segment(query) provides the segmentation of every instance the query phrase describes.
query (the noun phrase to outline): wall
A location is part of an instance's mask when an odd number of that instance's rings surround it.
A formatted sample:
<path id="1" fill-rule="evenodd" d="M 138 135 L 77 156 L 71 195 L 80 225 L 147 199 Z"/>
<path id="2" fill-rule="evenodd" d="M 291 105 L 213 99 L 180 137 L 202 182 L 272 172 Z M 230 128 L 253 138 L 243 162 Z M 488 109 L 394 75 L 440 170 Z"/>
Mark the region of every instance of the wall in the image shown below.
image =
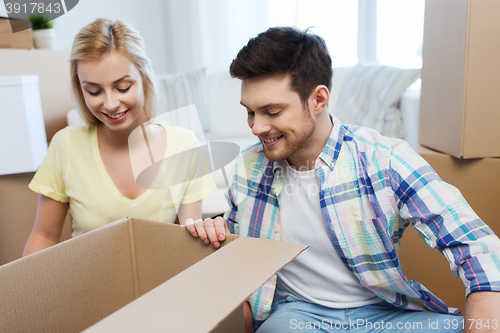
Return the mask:
<path id="1" fill-rule="evenodd" d="M 54 29 L 56 32 L 56 48 L 59 50 L 70 50 L 74 37 L 83 26 L 98 18 L 121 19 L 126 21 L 133 25 L 135 29 L 139 31 L 145 42 L 148 54 L 152 60 L 154 70 L 158 73 L 166 73 L 168 60 L 167 55 L 165 21 L 165 8 L 164 1 L 160 0 L 151 0 L 143 2 L 132 0 L 108 0 L 104 1 L 94 0 L 80 0 L 76 7 L 65 14 L 54 20 Z M 6 11 L 3 2 L 0 2 L 0 15 L 6 16 Z"/>
<path id="2" fill-rule="evenodd" d="M 73 10 L 58 18 L 54 22 L 54 28 L 57 34 L 57 48 L 63 50 L 70 50 L 74 37 L 83 26 L 98 18 L 121 19 L 126 21 L 133 25 L 135 29 L 139 31 L 145 42 L 147 52 L 153 63 L 154 70 L 158 73 L 162 73 L 166 72 L 167 61 L 166 52 L 164 20 L 164 12 L 161 0 L 138 1 L 132 0 L 108 0 L 104 1 L 94 0 L 81 0 Z"/>

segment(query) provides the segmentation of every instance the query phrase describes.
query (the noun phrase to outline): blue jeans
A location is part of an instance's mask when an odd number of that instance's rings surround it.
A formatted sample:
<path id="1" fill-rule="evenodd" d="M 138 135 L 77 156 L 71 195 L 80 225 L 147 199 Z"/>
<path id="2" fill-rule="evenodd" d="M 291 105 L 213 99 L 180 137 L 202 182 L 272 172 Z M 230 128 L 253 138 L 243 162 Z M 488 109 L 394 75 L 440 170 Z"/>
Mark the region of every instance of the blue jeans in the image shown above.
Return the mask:
<path id="1" fill-rule="evenodd" d="M 462 332 L 463 317 L 426 311 L 418 311 L 401 309 L 384 302 L 355 308 L 343 309 L 334 309 L 315 304 L 299 301 L 289 296 L 274 305 L 268 319 L 258 328 L 257 333 L 274 333 L 304 331 L 331 332 L 428 332 L 436 333 L 451 332 Z"/>

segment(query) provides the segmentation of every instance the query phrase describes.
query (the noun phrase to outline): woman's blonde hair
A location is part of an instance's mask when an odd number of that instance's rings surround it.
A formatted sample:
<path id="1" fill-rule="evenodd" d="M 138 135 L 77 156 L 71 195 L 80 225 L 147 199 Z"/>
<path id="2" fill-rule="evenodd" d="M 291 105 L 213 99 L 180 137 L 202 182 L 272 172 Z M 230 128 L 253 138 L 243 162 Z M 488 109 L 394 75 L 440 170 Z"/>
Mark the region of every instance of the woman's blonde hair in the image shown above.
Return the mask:
<path id="1" fill-rule="evenodd" d="M 79 60 L 98 60 L 111 53 L 116 52 L 124 56 L 133 64 L 134 64 L 141 74 L 143 82 L 144 98 L 144 108 L 147 119 L 149 120 L 155 117 L 158 100 L 158 84 L 152 68 L 150 59 L 146 55 L 144 43 L 142 38 L 136 30 L 129 24 L 123 21 L 116 20 L 116 21 L 100 18 L 82 28 L 75 38 L 72 47 L 70 57 L 70 71 L 73 97 L 84 117 L 85 122 L 90 126 L 98 124 L 100 121 L 96 119 L 86 105 L 77 72 Z"/>

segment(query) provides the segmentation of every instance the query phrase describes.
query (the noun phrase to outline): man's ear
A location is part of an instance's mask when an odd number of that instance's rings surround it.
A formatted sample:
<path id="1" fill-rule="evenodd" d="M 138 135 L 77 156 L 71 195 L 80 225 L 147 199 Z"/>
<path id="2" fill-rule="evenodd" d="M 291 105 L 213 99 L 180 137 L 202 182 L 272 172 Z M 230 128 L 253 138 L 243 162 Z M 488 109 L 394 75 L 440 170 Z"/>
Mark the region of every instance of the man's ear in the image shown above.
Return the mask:
<path id="1" fill-rule="evenodd" d="M 329 91 L 327 87 L 323 85 L 318 85 L 313 91 L 310 95 L 309 99 L 309 103 L 310 109 L 313 113 L 314 115 L 318 115 L 327 107 L 329 99 Z"/>

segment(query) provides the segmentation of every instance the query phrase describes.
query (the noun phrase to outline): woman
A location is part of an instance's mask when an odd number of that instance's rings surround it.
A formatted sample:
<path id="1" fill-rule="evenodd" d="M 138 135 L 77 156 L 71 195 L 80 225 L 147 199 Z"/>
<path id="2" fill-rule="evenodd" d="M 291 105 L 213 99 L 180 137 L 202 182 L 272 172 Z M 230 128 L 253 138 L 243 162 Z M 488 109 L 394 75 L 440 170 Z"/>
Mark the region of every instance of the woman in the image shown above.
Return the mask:
<path id="1" fill-rule="evenodd" d="M 71 79 L 74 97 L 88 126 L 62 129 L 53 137 L 47 155 L 29 186 L 33 191 L 40 193 L 35 224 L 24 250 L 24 256 L 56 244 L 59 240 L 68 207 L 72 217 L 73 237 L 124 217 L 138 217 L 172 223 L 180 220 L 183 225 L 187 218 L 199 219 L 201 215 L 201 199 L 216 190 L 210 176 L 200 177 L 193 176 L 200 163 L 195 154 L 184 165 L 170 165 L 166 162 L 153 163 L 148 169 L 148 173 L 159 176 L 142 179 L 141 187 L 137 185 L 134 165 L 148 165 L 150 158 L 160 162 L 166 156 L 191 150 L 198 145 L 194 134 L 184 129 L 150 122 L 156 113 L 157 85 L 150 61 L 145 53 L 143 40 L 133 28 L 125 22 L 99 19 L 83 28 L 75 37 L 70 57 Z M 191 175 L 191 179 L 175 180 L 176 193 L 181 193 L 181 199 L 173 198 L 168 180 L 161 178 L 163 168 L 178 169 L 184 174 Z M 149 151 L 145 154 L 139 151 L 145 147 L 139 143 L 129 145 L 129 136 L 133 131 L 142 135 Z M 165 181 L 164 189 L 153 189 L 153 181 Z M 134 160 L 133 156 L 143 156 L 144 158 Z M 178 214 L 176 207 L 180 203 Z"/>

